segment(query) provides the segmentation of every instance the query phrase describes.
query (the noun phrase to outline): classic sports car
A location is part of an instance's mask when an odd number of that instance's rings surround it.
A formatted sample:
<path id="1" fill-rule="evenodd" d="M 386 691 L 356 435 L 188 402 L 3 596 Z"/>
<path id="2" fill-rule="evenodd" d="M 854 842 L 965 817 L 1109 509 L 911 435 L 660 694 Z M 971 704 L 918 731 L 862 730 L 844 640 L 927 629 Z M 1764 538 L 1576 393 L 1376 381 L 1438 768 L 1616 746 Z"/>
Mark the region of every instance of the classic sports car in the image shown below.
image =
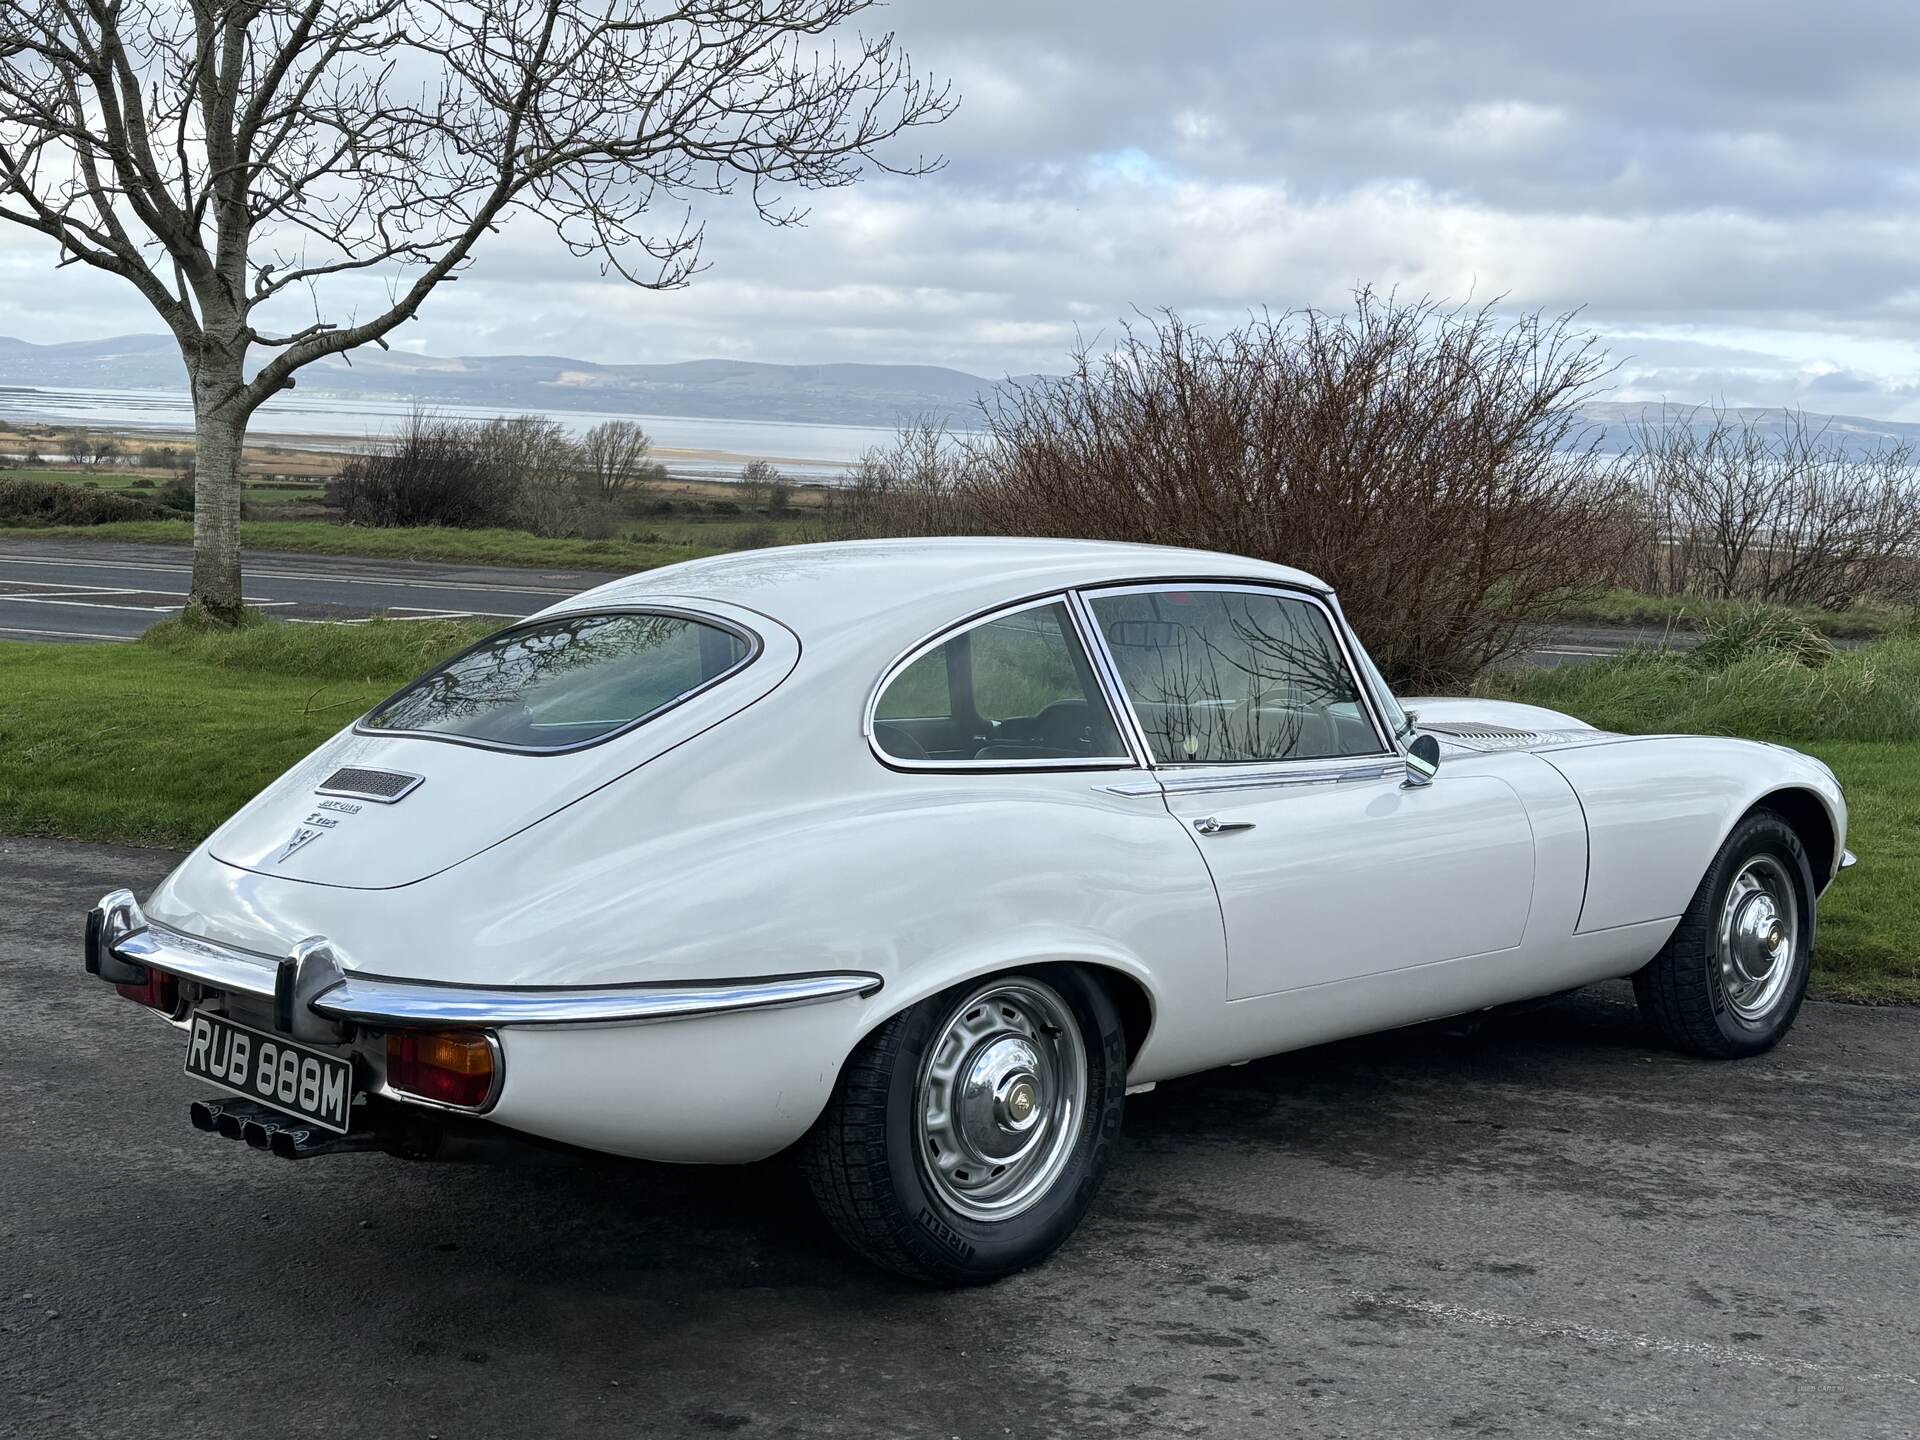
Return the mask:
<path id="1" fill-rule="evenodd" d="M 1788 749 L 1724 738 L 1614 736 L 1545 709 L 1475 699 L 1396 701 L 1323 583 L 1300 571 L 1216 553 L 1080 542 L 949 539 L 802 546 L 689 562 L 607 584 L 504 630 L 430 672 L 339 733 L 226 822 L 142 903 L 118 890 L 88 917 L 87 969 L 184 1030 L 187 1073 L 218 1088 L 190 1108 L 194 1124 L 288 1158 L 370 1148 L 422 1156 L 479 1128 L 665 1162 L 749 1162 L 797 1145 L 818 1203 L 855 1251 L 906 1274 L 948 1284 L 987 1281 L 1050 1254 L 1086 1213 L 1114 1148 L 1126 1093 L 1206 1068 L 1632 975 L 1647 1020 L 1673 1045 L 1712 1058 L 1763 1052 L 1791 1026 L 1806 987 L 1818 895 L 1849 860 L 1842 792 L 1826 765 Z"/>

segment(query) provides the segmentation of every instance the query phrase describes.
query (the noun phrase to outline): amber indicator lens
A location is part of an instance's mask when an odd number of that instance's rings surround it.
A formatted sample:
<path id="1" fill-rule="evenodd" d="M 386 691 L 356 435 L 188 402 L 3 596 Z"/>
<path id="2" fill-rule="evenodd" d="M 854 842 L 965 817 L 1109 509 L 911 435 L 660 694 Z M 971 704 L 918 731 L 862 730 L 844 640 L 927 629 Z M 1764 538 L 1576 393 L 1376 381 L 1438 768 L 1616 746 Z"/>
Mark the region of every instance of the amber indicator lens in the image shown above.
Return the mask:
<path id="1" fill-rule="evenodd" d="M 387 1037 L 387 1084 L 402 1093 L 466 1109 L 482 1108 L 494 1090 L 496 1065 L 494 1044 L 487 1032 L 474 1030 L 400 1032 Z"/>

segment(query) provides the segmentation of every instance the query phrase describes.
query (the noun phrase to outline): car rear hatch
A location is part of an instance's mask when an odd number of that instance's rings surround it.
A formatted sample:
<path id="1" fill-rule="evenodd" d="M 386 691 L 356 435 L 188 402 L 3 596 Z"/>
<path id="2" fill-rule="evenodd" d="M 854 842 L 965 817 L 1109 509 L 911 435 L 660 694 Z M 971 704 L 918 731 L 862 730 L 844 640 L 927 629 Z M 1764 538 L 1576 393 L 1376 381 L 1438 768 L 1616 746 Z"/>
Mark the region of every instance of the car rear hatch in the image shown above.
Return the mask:
<path id="1" fill-rule="evenodd" d="M 404 886 L 438 873 L 547 818 L 768 695 L 791 671 L 800 651 L 794 635 L 769 619 L 714 602 L 649 598 L 647 616 L 682 605 L 681 617 L 720 621 L 740 637 L 744 656 L 723 673 L 696 676 L 697 685 L 656 687 L 636 703 L 656 707 L 631 717 L 613 709 L 603 736 L 568 716 L 543 726 L 591 681 L 628 679 L 599 661 L 570 666 L 529 685 L 526 645 L 501 640 L 493 652 L 474 651 L 490 666 L 484 716 L 461 711 L 442 733 L 356 725 L 332 738 L 274 782 L 212 835 L 207 851 L 226 864 L 278 878 L 347 888 L 382 889 Z M 415 723 L 441 725 L 449 708 L 472 703 L 473 678 L 449 667 L 482 663 L 462 656 L 372 712 L 375 722 L 399 712 Z M 532 641 L 605 614 L 580 611 L 549 615 L 506 633 Z M 488 657 L 513 652 L 511 710 L 502 710 L 498 664 Z M 502 742 L 502 734 L 538 740 L 538 749 Z"/>

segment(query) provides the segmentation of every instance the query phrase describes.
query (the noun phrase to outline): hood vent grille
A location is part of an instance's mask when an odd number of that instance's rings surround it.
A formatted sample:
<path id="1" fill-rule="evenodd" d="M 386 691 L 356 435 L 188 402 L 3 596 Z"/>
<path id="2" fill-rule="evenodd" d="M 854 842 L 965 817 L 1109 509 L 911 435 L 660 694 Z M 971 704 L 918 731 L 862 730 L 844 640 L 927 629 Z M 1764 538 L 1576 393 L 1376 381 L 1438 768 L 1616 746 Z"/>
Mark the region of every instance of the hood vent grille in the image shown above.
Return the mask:
<path id="1" fill-rule="evenodd" d="M 1463 722 L 1455 724 L 1422 724 L 1421 728 L 1472 748 L 1481 750 L 1520 749 L 1584 742 L 1598 738 L 1602 732 L 1590 730 L 1526 730 L 1479 722 Z"/>
<path id="2" fill-rule="evenodd" d="M 345 767 L 336 771 L 316 788 L 316 794 L 346 796 L 387 804 L 396 803 L 424 782 L 423 777 L 416 774 L 354 767 Z"/>

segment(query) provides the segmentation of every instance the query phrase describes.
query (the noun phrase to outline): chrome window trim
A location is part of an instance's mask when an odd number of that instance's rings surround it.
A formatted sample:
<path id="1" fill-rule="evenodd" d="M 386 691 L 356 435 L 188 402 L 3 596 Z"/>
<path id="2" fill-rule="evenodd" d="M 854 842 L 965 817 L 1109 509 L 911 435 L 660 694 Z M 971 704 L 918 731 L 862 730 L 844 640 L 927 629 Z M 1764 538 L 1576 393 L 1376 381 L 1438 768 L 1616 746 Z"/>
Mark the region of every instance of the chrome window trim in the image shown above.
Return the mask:
<path id="1" fill-rule="evenodd" d="M 1387 688 L 1384 676 L 1378 674 L 1377 664 L 1357 665 L 1360 644 L 1345 616 L 1336 593 L 1330 591 L 1323 598 L 1337 619 L 1337 629 L 1349 659 L 1360 679 L 1362 692 L 1367 697 L 1375 715 L 1377 729 L 1389 736 L 1394 755 L 1405 756 L 1407 742 L 1398 735 L 1390 719 L 1385 699 L 1392 698 L 1402 713 L 1408 713 L 1390 693 L 1383 695 Z M 1410 721 L 1417 718 L 1409 714 Z"/>
<path id="2" fill-rule="evenodd" d="M 1146 593 L 1213 591 L 1253 593 L 1316 605 L 1326 620 L 1380 748 L 1361 756 L 1325 756 L 1231 762 L 1215 761 L 1161 762 L 1152 756 L 1150 745 L 1144 748 L 1148 766 L 1168 789 L 1242 788 L 1229 783 L 1178 787 L 1177 773 L 1225 772 L 1218 779 L 1228 783 L 1233 775 L 1246 776 L 1252 767 L 1317 767 L 1343 769 L 1342 761 L 1376 765 L 1400 759 L 1405 752 L 1394 738 L 1353 651 L 1344 617 L 1331 602 L 1331 594 L 1289 584 L 1228 579 L 1218 580 L 1127 582 L 1079 588 L 1103 658 L 1118 681 L 1118 668 L 1092 610 L 1092 601 L 1105 596 Z M 1145 745 L 1145 732 L 1122 685 L 1130 726 Z M 1282 777 L 1274 774 L 1252 782 L 1261 787 L 1284 782 Z M 1297 783 L 1324 783 L 1319 778 Z"/>
<path id="3" fill-rule="evenodd" d="M 1105 695 L 1118 729 L 1140 768 L 1152 769 L 1151 747 L 1126 694 L 1111 654 L 1083 595 L 1078 589 L 1068 592 L 1068 603 L 1083 645 Z"/>
<path id="4" fill-rule="evenodd" d="M 720 685 L 754 663 L 765 649 L 760 633 L 739 622 L 685 606 L 667 605 L 631 605 L 589 608 L 530 617 L 498 630 L 416 677 L 369 709 L 353 723 L 353 733 L 366 736 L 416 738 L 510 754 L 536 757 L 574 753 L 621 737 Z M 434 731 L 376 727 L 368 724 L 369 718 L 429 678 L 441 672 L 504 635 L 572 619 L 603 617 L 617 615 L 656 615 L 686 620 L 721 630 L 747 643 L 747 653 L 728 669 L 658 707 L 590 739 L 554 746 L 519 745 Z"/>
<path id="5" fill-rule="evenodd" d="M 1143 767 L 1144 755 L 1133 742 L 1130 720 L 1114 710 L 1114 697 L 1108 693 L 1099 661 L 1074 603 L 1072 590 L 1061 589 L 995 607 L 942 627 L 907 649 L 885 668 L 869 692 L 863 713 L 862 733 L 873 756 L 889 769 L 926 773 L 966 773 L 1135 769 Z M 893 681 L 916 661 L 960 635 L 1015 614 L 1053 604 L 1065 605 L 1074 635 L 1082 646 L 1101 692 L 1099 697 L 1107 706 L 1112 727 L 1129 751 L 1125 756 L 1015 760 L 919 760 L 895 756 L 880 746 L 875 730 L 878 706 Z"/>

